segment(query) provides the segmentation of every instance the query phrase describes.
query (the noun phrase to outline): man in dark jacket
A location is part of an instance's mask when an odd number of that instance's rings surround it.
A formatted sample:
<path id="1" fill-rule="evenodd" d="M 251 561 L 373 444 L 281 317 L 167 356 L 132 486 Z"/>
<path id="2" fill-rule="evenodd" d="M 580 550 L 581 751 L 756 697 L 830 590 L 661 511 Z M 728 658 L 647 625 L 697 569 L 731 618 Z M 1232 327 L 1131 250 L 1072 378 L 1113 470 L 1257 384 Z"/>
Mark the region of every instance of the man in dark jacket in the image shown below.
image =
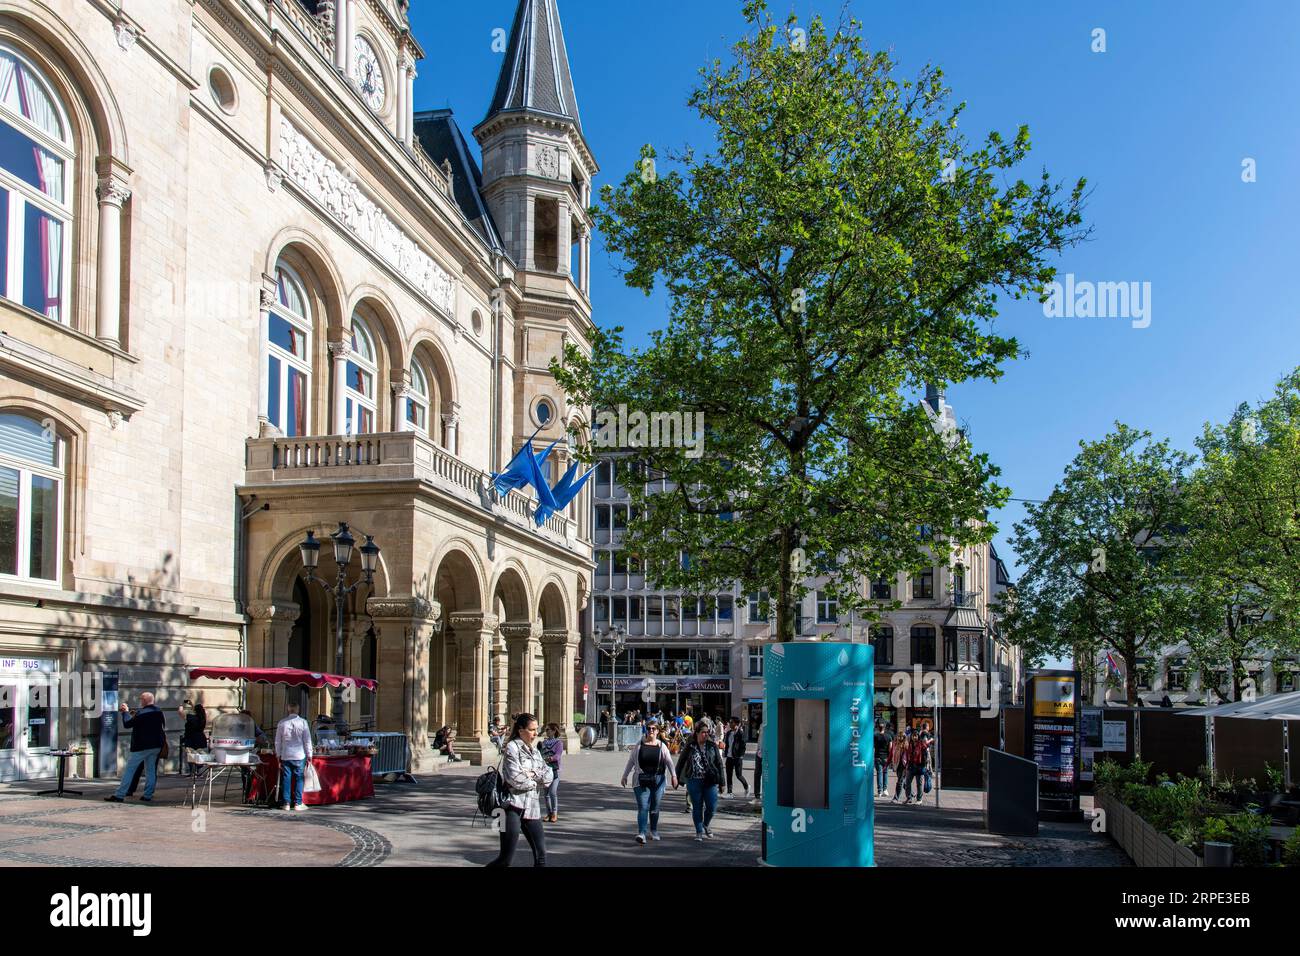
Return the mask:
<path id="1" fill-rule="evenodd" d="M 889 756 L 891 740 L 886 732 L 883 721 L 876 721 L 873 742 L 873 759 L 876 776 L 876 796 L 887 794 L 888 784 Z"/>
<path id="2" fill-rule="evenodd" d="M 140 697 L 141 707 L 135 714 L 131 714 L 125 702 L 120 705 L 124 726 L 132 731 L 130 756 L 117 791 L 105 799 L 110 802 L 123 802 L 137 767 L 143 764 L 146 774 L 145 789 L 141 802 L 152 802 L 157 780 L 157 759 L 166 743 L 164 714 L 154 703 L 154 694 L 145 691 Z"/>
<path id="3" fill-rule="evenodd" d="M 746 779 L 743 774 L 743 762 L 747 746 L 744 733 L 738 717 L 731 717 L 725 739 L 726 796 L 730 798 L 733 794 L 733 771 L 736 778 L 743 786 L 746 798 L 748 797 L 749 787 Z"/>

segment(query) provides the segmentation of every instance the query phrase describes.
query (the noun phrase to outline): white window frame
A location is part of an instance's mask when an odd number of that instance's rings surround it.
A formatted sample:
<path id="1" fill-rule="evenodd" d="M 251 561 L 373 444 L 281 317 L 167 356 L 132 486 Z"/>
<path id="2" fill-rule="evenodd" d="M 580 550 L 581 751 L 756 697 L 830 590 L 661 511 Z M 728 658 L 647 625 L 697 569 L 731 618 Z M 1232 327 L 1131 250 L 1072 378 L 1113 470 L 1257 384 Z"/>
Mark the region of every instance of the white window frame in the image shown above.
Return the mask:
<path id="1" fill-rule="evenodd" d="M 816 593 L 816 611 L 818 624 L 838 623 L 838 601 L 823 590 L 819 589 Z"/>
<path id="2" fill-rule="evenodd" d="M 27 206 L 32 205 L 61 222 L 60 314 L 58 319 L 47 319 L 62 325 L 70 325 L 70 298 L 72 265 L 73 193 L 75 153 L 69 144 L 71 130 L 66 109 L 43 72 L 11 45 L 0 43 L 0 49 L 22 64 L 43 87 L 53 105 L 65 136 L 63 142 L 54 138 L 24 117 L 0 106 L 0 122 L 6 122 L 57 156 L 63 163 L 62 203 L 0 167 L 0 189 L 8 194 L 7 253 L 4 298 L 22 307 L 25 257 L 24 241 Z"/>
<path id="3" fill-rule="evenodd" d="M 270 311 L 272 316 L 278 316 L 304 334 L 305 358 L 301 358 L 272 341 L 271 324 L 269 319 L 266 338 L 262 344 L 263 388 L 266 392 L 263 403 L 268 411 L 268 416 L 278 416 L 281 430 L 287 435 L 289 391 L 288 385 L 290 368 L 305 375 L 304 402 L 304 422 L 303 435 L 311 435 L 312 377 L 311 359 L 313 347 L 313 328 L 310 314 L 302 315 L 296 313 L 279 299 L 279 284 L 283 281 L 295 287 L 305 311 L 310 312 L 310 304 L 306 296 L 305 285 L 295 271 L 285 263 L 277 263 L 277 301 Z M 279 400 L 280 408 L 272 410 L 269 401 L 270 377 L 269 360 L 273 356 L 280 362 Z"/>
<path id="4" fill-rule="evenodd" d="M 0 580 L 56 588 L 61 587 L 64 555 L 63 540 L 66 485 L 67 441 L 55 433 L 56 465 L 47 466 L 0 452 L 0 467 L 18 471 L 17 545 L 16 562 L 19 574 L 0 573 Z M 56 499 L 54 539 L 55 543 L 55 577 L 51 579 L 30 576 L 31 486 L 33 475 L 50 479 L 56 482 Z M 19 416 L 34 420 L 31 416 L 15 409 L 0 409 L 0 414 Z"/>
<path id="5" fill-rule="evenodd" d="M 378 353 L 375 336 L 369 324 L 360 315 L 353 315 L 350 340 L 351 346 L 345 369 L 345 432 L 349 435 L 375 434 L 379 427 L 379 418 L 376 396 L 378 389 Z M 354 363 L 363 373 L 369 376 L 372 394 L 368 396 L 353 387 L 350 374 L 346 371 Z M 370 412 L 372 428 L 366 431 L 360 430 L 358 421 L 359 413 L 363 409 Z M 369 347 L 371 355 L 367 357 L 356 346 L 359 338 Z"/>
<path id="6" fill-rule="evenodd" d="M 411 385 L 401 427 L 406 430 L 415 431 L 430 436 L 431 410 L 431 401 L 429 393 L 429 376 L 427 371 L 419 361 L 413 361 L 411 367 Z M 421 409 L 424 424 L 411 420 L 411 407 Z M 417 383 L 422 381 L 424 386 L 423 392 L 417 387 Z"/>

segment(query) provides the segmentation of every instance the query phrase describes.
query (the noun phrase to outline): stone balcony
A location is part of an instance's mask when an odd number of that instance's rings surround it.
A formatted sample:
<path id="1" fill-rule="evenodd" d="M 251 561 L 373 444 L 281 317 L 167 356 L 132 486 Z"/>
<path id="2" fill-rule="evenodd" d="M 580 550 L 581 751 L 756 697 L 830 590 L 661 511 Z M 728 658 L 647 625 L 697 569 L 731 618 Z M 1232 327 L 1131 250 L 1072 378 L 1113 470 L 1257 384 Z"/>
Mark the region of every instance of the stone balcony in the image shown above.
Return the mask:
<path id="1" fill-rule="evenodd" d="M 503 498 L 497 496 L 487 473 L 475 468 L 415 431 L 346 436 L 269 437 L 246 440 L 246 487 L 325 483 L 374 486 L 389 483 L 418 481 L 437 491 L 476 507 L 488 515 L 539 535 L 574 552 L 590 555 L 590 544 L 578 541 L 576 522 L 560 514 L 553 515 L 539 528 L 533 523 L 533 498 L 514 490 Z"/>

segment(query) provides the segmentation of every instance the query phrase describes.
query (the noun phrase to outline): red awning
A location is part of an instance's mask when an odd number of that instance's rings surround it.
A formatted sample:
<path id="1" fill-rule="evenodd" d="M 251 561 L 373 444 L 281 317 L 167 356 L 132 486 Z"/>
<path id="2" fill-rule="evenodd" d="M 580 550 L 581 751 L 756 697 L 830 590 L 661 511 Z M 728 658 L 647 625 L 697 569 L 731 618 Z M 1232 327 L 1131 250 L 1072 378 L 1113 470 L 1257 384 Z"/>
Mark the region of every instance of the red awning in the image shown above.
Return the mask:
<path id="1" fill-rule="evenodd" d="M 190 678 L 208 677 L 217 679 L 246 680 L 258 683 L 300 685 L 316 688 L 327 686 L 336 687 L 349 684 L 371 691 L 377 690 L 377 680 L 356 677 L 335 675 L 290 668 L 199 667 L 191 669 Z"/>

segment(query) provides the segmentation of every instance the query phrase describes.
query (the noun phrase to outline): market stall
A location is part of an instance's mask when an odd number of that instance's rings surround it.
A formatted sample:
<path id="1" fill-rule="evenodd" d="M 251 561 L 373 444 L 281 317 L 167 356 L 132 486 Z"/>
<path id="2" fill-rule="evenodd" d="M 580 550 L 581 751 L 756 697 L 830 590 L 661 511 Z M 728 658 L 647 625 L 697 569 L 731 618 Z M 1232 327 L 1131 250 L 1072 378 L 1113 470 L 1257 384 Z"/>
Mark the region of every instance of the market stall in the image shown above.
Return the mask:
<path id="1" fill-rule="evenodd" d="M 362 733 L 339 736 L 328 724 L 313 729 L 313 765 L 320 780 L 321 790 L 304 794 L 304 804 L 314 806 L 363 799 L 374 796 L 371 758 L 377 753 L 372 734 Z M 351 686 L 372 691 L 378 689 L 376 680 L 286 668 L 199 667 L 190 670 L 191 679 L 203 677 L 308 687 L 313 689 Z M 272 747 L 264 747 L 251 756 L 258 770 L 250 775 L 247 788 L 247 802 L 267 804 L 278 798 L 280 764 Z M 207 763 L 212 758 L 196 750 L 196 763 Z M 273 738 L 275 729 L 270 728 L 267 735 Z"/>

